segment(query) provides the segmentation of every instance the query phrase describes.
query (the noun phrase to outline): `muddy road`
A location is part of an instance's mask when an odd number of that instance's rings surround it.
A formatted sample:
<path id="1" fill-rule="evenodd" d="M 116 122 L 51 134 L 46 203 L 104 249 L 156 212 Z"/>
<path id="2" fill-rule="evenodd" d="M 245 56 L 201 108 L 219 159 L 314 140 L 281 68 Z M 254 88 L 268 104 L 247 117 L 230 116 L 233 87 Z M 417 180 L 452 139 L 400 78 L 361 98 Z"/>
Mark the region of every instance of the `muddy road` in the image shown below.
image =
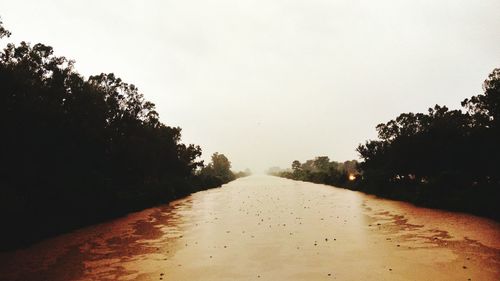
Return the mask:
<path id="1" fill-rule="evenodd" d="M 500 280 L 500 223 L 469 215 L 415 207 L 410 204 L 380 199 L 357 192 L 332 187 L 265 176 L 252 176 L 234 181 L 217 189 L 200 192 L 167 205 L 141 211 L 109 222 L 88 227 L 47 240 L 22 250 L 0 253 L 0 280 L 65 280 L 298 280 Z"/>

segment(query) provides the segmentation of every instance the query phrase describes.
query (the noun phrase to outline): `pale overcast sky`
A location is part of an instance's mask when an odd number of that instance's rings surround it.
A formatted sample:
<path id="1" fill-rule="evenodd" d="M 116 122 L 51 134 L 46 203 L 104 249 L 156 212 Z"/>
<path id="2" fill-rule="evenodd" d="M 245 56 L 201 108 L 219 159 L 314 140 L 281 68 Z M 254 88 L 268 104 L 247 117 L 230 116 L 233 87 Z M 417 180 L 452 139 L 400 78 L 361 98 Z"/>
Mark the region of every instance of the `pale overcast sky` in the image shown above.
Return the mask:
<path id="1" fill-rule="evenodd" d="M 27 41 L 34 43 L 40 42 L 53 46 L 57 54 L 76 60 L 76 69 L 86 77 L 103 72 L 113 72 L 126 81 L 137 85 L 146 98 L 156 104 L 162 121 L 169 125 L 182 127 L 184 142 L 199 144 L 203 148 L 205 160 L 215 151 L 227 154 L 236 170 L 248 167 L 259 173 L 271 166 L 288 167 L 295 158 L 301 161 L 322 155 L 341 161 L 358 158 L 355 148 L 358 144 L 376 136 L 375 125 L 392 119 L 401 112 L 420 112 L 435 104 L 458 108 L 462 99 L 481 92 L 481 84 L 491 70 L 500 66 L 500 0 L 431 0 L 427 1 L 407 0 L 283 1 L 189 0 L 167 1 L 41 1 L 0 1 L 0 16 L 13 35 L 0 43 Z"/>

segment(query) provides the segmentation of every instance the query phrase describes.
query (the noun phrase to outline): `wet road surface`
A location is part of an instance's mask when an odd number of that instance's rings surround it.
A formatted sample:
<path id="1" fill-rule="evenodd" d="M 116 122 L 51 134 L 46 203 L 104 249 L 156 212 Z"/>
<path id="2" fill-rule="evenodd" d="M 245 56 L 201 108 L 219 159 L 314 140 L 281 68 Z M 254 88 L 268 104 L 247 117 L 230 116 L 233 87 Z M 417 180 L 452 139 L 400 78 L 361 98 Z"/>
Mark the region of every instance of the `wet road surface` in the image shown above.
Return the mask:
<path id="1" fill-rule="evenodd" d="M 88 227 L 38 243 L 29 248 L 12 252 L 0 253 L 0 280 L 186 280 L 500 280 L 500 223 L 469 215 L 414 207 L 410 204 L 380 199 L 357 192 L 321 185 L 265 176 L 252 176 L 236 180 L 219 188 L 197 193 L 167 205 L 141 211 L 109 222 Z"/>

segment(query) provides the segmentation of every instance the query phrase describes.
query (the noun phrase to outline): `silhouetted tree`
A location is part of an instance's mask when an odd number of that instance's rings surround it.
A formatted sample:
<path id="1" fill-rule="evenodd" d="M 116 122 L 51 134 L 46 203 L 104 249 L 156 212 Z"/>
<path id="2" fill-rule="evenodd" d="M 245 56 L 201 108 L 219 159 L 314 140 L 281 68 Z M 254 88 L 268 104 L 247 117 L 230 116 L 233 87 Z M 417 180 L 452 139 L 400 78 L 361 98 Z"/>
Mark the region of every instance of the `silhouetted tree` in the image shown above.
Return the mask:
<path id="1" fill-rule="evenodd" d="M 201 147 L 192 144 L 186 145 L 181 142 L 181 129 L 160 123 L 154 104 L 145 100 L 135 85 L 126 83 L 112 73 L 95 75 L 86 79 L 75 71 L 73 61 L 55 55 L 52 46 L 22 42 L 18 45 L 8 44 L 0 54 L 0 150 L 2 165 L 0 171 L 0 218 L 4 224 L 0 247 L 15 245 L 19 242 L 35 240 L 48 235 L 177 198 L 195 191 L 215 186 L 213 182 L 206 182 L 194 174 L 202 166 L 204 162 L 197 160 L 201 154 Z M 218 174 L 223 172 L 223 182 L 232 179 L 225 169 L 231 166 L 229 161 L 224 155 L 216 155 L 213 167 Z M 0 23 L 0 38 L 11 34 Z"/>
<path id="2" fill-rule="evenodd" d="M 484 93 L 464 100 L 461 104 L 466 110 L 450 110 L 445 106 L 437 105 L 429 109 L 427 114 L 419 113 L 403 113 L 394 120 L 377 126 L 378 140 L 372 140 L 358 146 L 357 150 L 363 160 L 360 166 L 363 171 L 363 188 L 368 191 L 396 198 L 403 198 L 427 205 L 473 211 L 479 213 L 494 216 L 499 213 L 498 204 L 490 198 L 498 198 L 500 187 L 500 171 L 498 167 L 500 156 L 497 146 L 500 141 L 499 121 L 500 87 L 500 69 L 495 69 L 488 77 L 483 85 Z"/>
<path id="3" fill-rule="evenodd" d="M 3 23 L 1 19 L 1 16 L 0 18 L 0 39 L 5 37 L 9 37 L 11 34 L 11 32 L 4 28 Z"/>

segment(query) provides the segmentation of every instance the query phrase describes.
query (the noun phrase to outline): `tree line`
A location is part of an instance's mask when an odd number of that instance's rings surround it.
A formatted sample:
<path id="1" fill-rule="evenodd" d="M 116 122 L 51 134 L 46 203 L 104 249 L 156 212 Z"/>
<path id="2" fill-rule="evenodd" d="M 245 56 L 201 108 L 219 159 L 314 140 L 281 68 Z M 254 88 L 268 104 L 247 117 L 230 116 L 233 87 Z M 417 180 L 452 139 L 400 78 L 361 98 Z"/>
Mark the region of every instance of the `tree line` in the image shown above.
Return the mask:
<path id="1" fill-rule="evenodd" d="M 357 185 L 359 176 L 360 176 L 358 169 L 358 163 L 356 160 L 352 160 L 343 162 L 331 161 L 328 156 L 320 156 L 313 159 L 307 160 L 303 163 L 295 159 L 291 164 L 291 168 L 283 170 L 277 167 L 270 168 L 267 173 L 273 175 L 291 179 L 331 185 L 336 186 L 349 187 L 353 188 Z"/>
<path id="2" fill-rule="evenodd" d="M 293 179 L 322 183 L 359 190 L 385 197 L 413 202 L 420 205 L 468 212 L 498 219 L 500 218 L 500 205 L 497 201 L 500 197 L 500 131 L 500 69 L 494 69 L 483 83 L 483 93 L 463 100 L 461 109 L 451 110 L 445 106 L 436 105 L 428 109 L 428 113 L 403 113 L 394 119 L 377 126 L 378 138 L 359 145 L 356 149 L 362 160 L 350 172 L 338 163 L 329 161 L 328 157 L 318 157 L 301 164 L 298 160 L 293 161 L 290 169 L 284 171 L 274 168 L 272 174 Z"/>
<path id="3" fill-rule="evenodd" d="M 229 160 L 222 154 L 215 153 L 212 157 L 212 162 L 206 165 L 199 158 L 203 152 L 199 146 L 181 143 L 181 128 L 167 126 L 160 121 L 154 104 L 146 100 L 135 85 L 124 82 L 113 74 L 99 74 L 85 78 L 75 70 L 73 61 L 61 56 L 56 56 L 52 47 L 40 43 L 36 44 L 22 42 L 17 45 L 9 43 L 0 54 L 0 149 L 2 165 L 0 171 L 0 216 L 3 228 L 0 248 L 13 247 L 81 226 L 181 197 L 196 191 L 218 186 L 234 179 Z M 11 33 L 4 28 L 0 20 L 0 38 L 8 37 Z"/>
<path id="4" fill-rule="evenodd" d="M 424 205 L 471 212 L 492 217 L 499 218 L 500 208 L 498 201 L 500 193 L 500 151 L 497 147 L 500 143 L 500 69 L 494 69 L 483 83 L 483 93 L 463 100 L 461 109 L 451 110 L 444 106 L 435 105 L 425 113 L 403 113 L 396 118 L 376 127 L 378 134 L 378 140 L 370 140 L 358 146 L 357 150 L 363 161 L 359 164 L 363 174 L 364 190 L 385 196 L 404 199 Z"/>
<path id="5" fill-rule="evenodd" d="M 207 165 L 201 168 L 196 174 L 206 185 L 211 186 L 218 186 L 241 177 L 245 177 L 251 175 L 251 171 L 248 169 L 234 173 L 231 169 L 231 163 L 227 157 L 223 154 L 218 154 L 220 153 L 216 152 L 211 156 L 211 162 Z"/>

